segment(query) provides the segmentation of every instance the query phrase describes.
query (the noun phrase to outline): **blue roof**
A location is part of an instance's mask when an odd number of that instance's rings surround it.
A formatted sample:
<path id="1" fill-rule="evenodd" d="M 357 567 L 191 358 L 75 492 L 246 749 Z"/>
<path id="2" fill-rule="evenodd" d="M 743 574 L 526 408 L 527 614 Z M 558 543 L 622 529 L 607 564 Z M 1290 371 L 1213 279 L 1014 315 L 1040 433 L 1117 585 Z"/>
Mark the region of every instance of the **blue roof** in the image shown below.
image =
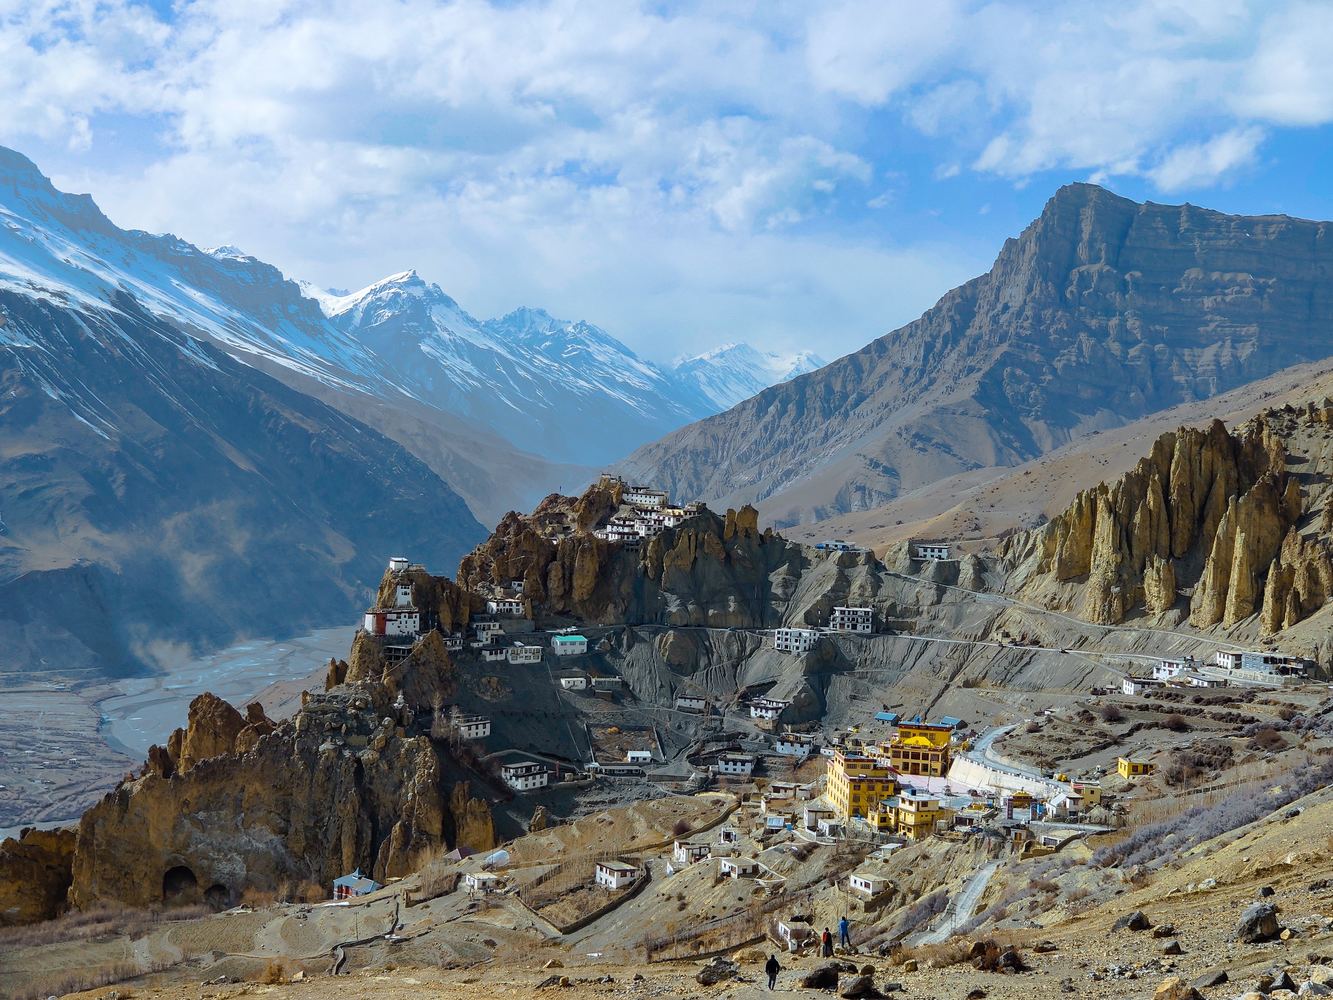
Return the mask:
<path id="1" fill-rule="evenodd" d="M 898 721 L 899 717 L 898 713 L 880 711 L 874 715 L 875 720 L 888 723 L 894 723 Z"/>
<path id="2" fill-rule="evenodd" d="M 957 728 L 962 725 L 962 720 L 955 717 L 945 716 L 940 719 L 940 724 L 949 726 L 953 728 Z"/>
<path id="3" fill-rule="evenodd" d="M 567 642 L 572 643 L 586 643 L 588 640 L 582 635 L 572 634 L 574 635 L 560 635 L 556 636 L 554 641 L 557 643 Z"/>

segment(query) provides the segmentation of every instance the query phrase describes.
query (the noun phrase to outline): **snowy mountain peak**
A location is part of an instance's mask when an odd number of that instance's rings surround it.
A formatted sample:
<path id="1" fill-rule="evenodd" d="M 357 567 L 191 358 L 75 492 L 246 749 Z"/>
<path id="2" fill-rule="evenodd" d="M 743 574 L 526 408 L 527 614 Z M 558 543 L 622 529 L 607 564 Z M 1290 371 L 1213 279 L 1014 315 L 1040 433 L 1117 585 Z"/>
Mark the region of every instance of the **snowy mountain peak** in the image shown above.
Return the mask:
<path id="1" fill-rule="evenodd" d="M 804 351 L 789 355 L 772 352 L 760 352 L 749 344 L 741 342 L 725 344 L 701 354 L 679 358 L 673 363 L 672 373 L 677 380 L 693 384 L 700 393 L 720 410 L 725 410 L 769 387 L 821 367 L 826 363 L 811 351 Z"/>

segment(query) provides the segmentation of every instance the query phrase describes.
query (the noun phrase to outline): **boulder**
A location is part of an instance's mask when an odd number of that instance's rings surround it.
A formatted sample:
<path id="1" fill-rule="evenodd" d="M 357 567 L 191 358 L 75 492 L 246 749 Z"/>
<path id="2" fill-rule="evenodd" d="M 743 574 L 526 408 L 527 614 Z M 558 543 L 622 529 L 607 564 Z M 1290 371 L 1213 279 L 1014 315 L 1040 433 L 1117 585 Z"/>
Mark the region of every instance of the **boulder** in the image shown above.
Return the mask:
<path id="1" fill-rule="evenodd" d="M 1265 902 L 1256 902 L 1247 907 L 1242 913 L 1238 921 L 1236 934 L 1239 941 L 1246 943 L 1256 943 L 1274 940 L 1279 936 L 1281 929 L 1277 917 L 1278 909 L 1274 904 Z"/>
<path id="2" fill-rule="evenodd" d="M 838 988 L 843 967 L 841 963 L 829 962 L 820 965 L 804 975 L 800 981 L 800 987 L 808 989 L 815 989 L 834 990 Z"/>
<path id="3" fill-rule="evenodd" d="M 1183 949 L 1178 940 L 1172 939 L 1162 946 L 1161 950 L 1161 954 L 1165 956 L 1177 956 L 1183 954 Z"/>
<path id="4" fill-rule="evenodd" d="M 700 969 L 695 978 L 700 985 L 711 986 L 736 977 L 739 971 L 737 963 L 722 957 L 718 957 Z"/>
<path id="5" fill-rule="evenodd" d="M 1160 983 L 1153 994 L 1153 1000 L 1204 1000 L 1201 993 L 1178 976 L 1169 978 Z"/>
<path id="6" fill-rule="evenodd" d="M 881 996 L 880 992 L 876 989 L 872 976 L 858 974 L 841 980 L 838 987 L 838 995 L 846 1000 L 872 1000 Z"/>
<path id="7" fill-rule="evenodd" d="M 1229 976 L 1226 970 L 1216 970 L 1211 972 L 1201 975 L 1194 980 L 1192 984 L 1195 988 L 1201 989 L 1210 988 L 1225 984 L 1229 981 Z"/>
<path id="8" fill-rule="evenodd" d="M 1117 919 L 1111 928 L 1116 931 L 1124 930 L 1141 931 L 1150 929 L 1152 924 L 1141 910 L 1136 910 Z"/>

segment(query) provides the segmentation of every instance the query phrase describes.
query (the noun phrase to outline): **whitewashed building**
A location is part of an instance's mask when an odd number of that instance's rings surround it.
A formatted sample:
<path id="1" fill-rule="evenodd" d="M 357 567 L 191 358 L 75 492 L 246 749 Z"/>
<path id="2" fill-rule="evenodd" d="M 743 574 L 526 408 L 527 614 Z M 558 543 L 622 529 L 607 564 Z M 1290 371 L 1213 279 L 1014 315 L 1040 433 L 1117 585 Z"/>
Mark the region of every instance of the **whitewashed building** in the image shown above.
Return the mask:
<path id="1" fill-rule="evenodd" d="M 389 571 L 395 573 L 400 573 L 407 570 L 410 565 L 410 561 L 407 557 L 395 556 L 390 558 L 388 565 Z"/>
<path id="2" fill-rule="evenodd" d="M 588 677 L 584 675 L 576 675 L 574 676 L 566 676 L 560 678 L 560 684 L 563 689 L 569 691 L 582 691 L 587 689 L 588 685 Z"/>
<path id="3" fill-rule="evenodd" d="M 665 491 L 659 490 L 644 486 L 628 486 L 622 494 L 623 501 L 633 506 L 649 509 L 659 509 L 668 505 L 669 497 Z"/>
<path id="4" fill-rule="evenodd" d="M 756 860 L 743 858 L 720 858 L 719 863 L 719 872 L 722 877 L 729 877 L 733 879 L 746 878 L 754 878 L 758 872 L 758 864 Z"/>
<path id="5" fill-rule="evenodd" d="M 819 634 L 817 630 L 804 628 L 777 628 L 774 633 L 774 646 L 777 651 L 793 654 L 803 654 L 814 649 L 819 639 Z"/>
<path id="6" fill-rule="evenodd" d="M 936 541 L 914 541 L 911 545 L 911 552 L 912 558 L 921 561 L 942 561 L 950 559 L 951 551 L 950 547 L 947 543 Z"/>
<path id="7" fill-rule="evenodd" d="M 714 771 L 719 775 L 749 777 L 753 772 L 756 760 L 754 755 L 741 753 L 727 753 L 720 756 L 714 766 Z"/>
<path id="8" fill-rule="evenodd" d="M 475 636 L 484 642 L 493 636 L 498 636 L 502 631 L 502 627 L 500 623 L 492 619 L 480 618 L 473 620 L 471 623 Z"/>
<path id="9" fill-rule="evenodd" d="M 463 877 L 464 886 L 471 892 L 484 894 L 497 891 L 503 887 L 503 880 L 498 876 L 489 872 L 466 872 Z"/>
<path id="10" fill-rule="evenodd" d="M 701 696 L 681 695 L 675 699 L 675 708 L 679 711 L 695 712 L 700 713 L 707 714 L 710 706 L 707 698 Z"/>
<path id="11" fill-rule="evenodd" d="M 507 785 L 516 791 L 528 791 L 548 786 L 550 779 L 550 769 L 544 764 L 532 761 L 524 761 L 516 763 L 506 763 L 501 766 L 501 777 Z"/>
<path id="12" fill-rule="evenodd" d="M 481 647 L 481 655 L 484 662 L 497 662 L 506 660 L 509 647 L 499 644 L 489 643 Z"/>
<path id="13" fill-rule="evenodd" d="M 492 721 L 489 717 L 477 716 L 458 716 L 452 722 L 452 726 L 461 738 L 468 740 L 477 740 L 487 738 L 492 732 Z"/>
<path id="14" fill-rule="evenodd" d="M 1152 679 L 1164 681 L 1173 679 L 1196 664 L 1189 658 L 1180 660 L 1162 659 L 1152 667 Z"/>
<path id="15" fill-rule="evenodd" d="M 679 865 L 688 865 L 708 858 L 711 850 L 710 844 L 676 840 L 673 845 L 672 861 Z"/>
<path id="16" fill-rule="evenodd" d="M 570 656 L 586 654 L 588 650 L 588 641 L 586 637 L 576 634 L 558 634 L 552 637 L 552 648 L 557 656 Z"/>
<path id="17" fill-rule="evenodd" d="M 393 608 L 377 608 L 369 610 L 365 613 L 363 625 L 365 631 L 373 636 L 386 637 L 414 637 L 420 633 L 420 615 L 416 608 L 410 607 L 395 607 Z"/>
<path id="18" fill-rule="evenodd" d="M 653 758 L 651 751 L 639 749 L 632 749 L 627 751 L 626 756 L 626 763 L 633 764 L 648 764 L 652 762 Z"/>
<path id="19" fill-rule="evenodd" d="M 525 613 L 524 601 L 520 598 L 501 598 L 487 599 L 486 606 L 488 614 L 510 617 L 522 617 Z"/>
<path id="20" fill-rule="evenodd" d="M 541 662 L 543 654 L 543 648 L 539 645 L 516 642 L 507 649 L 507 656 L 510 663 L 517 664 L 528 664 Z"/>
<path id="21" fill-rule="evenodd" d="M 873 631 L 873 610 L 869 607 L 836 606 L 833 610 L 829 623 L 829 628 L 834 631 L 848 633 L 869 633 Z"/>
<path id="22" fill-rule="evenodd" d="M 1152 690 L 1160 690 L 1166 682 L 1152 678 L 1126 676 L 1122 681 L 1122 693 L 1128 696 L 1140 696 Z"/>
<path id="23" fill-rule="evenodd" d="M 809 755 L 813 748 L 813 737 L 806 734 L 788 733 L 779 735 L 775 738 L 775 750 L 779 755 L 803 758 Z"/>
<path id="24" fill-rule="evenodd" d="M 758 698 L 750 703 L 750 718 L 755 719 L 761 719 L 771 721 L 776 720 L 788 706 L 789 702 L 765 698 Z"/>
<path id="25" fill-rule="evenodd" d="M 1305 674 L 1306 662 L 1300 658 L 1274 652 L 1258 651 L 1218 651 L 1215 659 L 1216 665 L 1222 669 L 1230 671 L 1244 671 L 1275 676 L 1291 676 Z"/>
<path id="26" fill-rule="evenodd" d="M 889 879 L 878 873 L 863 870 L 852 873 L 849 877 L 849 890 L 868 899 L 883 893 L 890 887 Z"/>
<path id="27" fill-rule="evenodd" d="M 642 869 L 636 865 L 617 860 L 597 862 L 595 868 L 595 884 L 603 888 L 614 891 L 625 887 L 637 881 L 643 874 Z"/>

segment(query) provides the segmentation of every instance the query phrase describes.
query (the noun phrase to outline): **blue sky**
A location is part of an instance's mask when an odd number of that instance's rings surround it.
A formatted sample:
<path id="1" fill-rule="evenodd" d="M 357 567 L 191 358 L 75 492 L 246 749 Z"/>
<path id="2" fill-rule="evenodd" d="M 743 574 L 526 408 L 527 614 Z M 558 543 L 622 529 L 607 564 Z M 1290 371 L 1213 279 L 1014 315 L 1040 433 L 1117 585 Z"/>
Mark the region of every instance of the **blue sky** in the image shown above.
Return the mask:
<path id="1" fill-rule="evenodd" d="M 320 286 L 355 287 L 413 266 L 481 316 L 526 304 L 600 324 L 650 358 L 665 359 L 732 340 L 835 357 L 916 316 L 949 288 L 986 269 L 1004 238 L 1018 234 L 1061 183 L 1092 179 L 1132 198 L 1329 219 L 1333 91 L 1333 3 L 1238 2 L 1009 3 L 954 0 L 804 3 L 456 2 L 305 3 L 270 0 L 165 3 L 0 1 L 0 142 L 26 152 L 64 189 L 90 192 L 119 225 L 175 233 L 200 245 L 234 244 Z"/>

